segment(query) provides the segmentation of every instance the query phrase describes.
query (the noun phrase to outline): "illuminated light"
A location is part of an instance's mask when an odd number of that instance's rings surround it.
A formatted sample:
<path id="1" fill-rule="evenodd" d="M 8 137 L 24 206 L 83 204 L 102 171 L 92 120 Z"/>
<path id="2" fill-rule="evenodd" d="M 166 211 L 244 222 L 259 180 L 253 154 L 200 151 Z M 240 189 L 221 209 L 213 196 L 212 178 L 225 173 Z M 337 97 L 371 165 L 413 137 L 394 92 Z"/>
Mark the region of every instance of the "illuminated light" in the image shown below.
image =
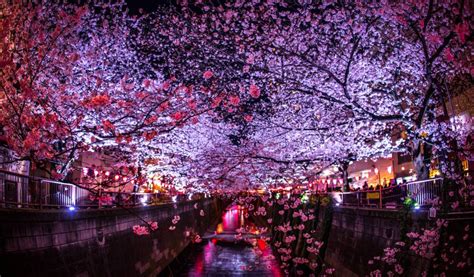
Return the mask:
<path id="1" fill-rule="evenodd" d="M 334 192 L 336 193 L 332 193 L 332 197 L 333 199 L 336 203 L 336 205 L 342 203 L 342 193 L 338 192 Z"/>
<path id="2" fill-rule="evenodd" d="M 83 169 L 83 174 L 86 175 L 87 175 L 88 171 L 88 168 L 83 168 L 82 171 Z"/>
<path id="3" fill-rule="evenodd" d="M 257 245 L 260 250 L 262 251 L 266 249 L 266 242 L 262 239 L 258 239 L 257 241 Z"/>
<path id="4" fill-rule="evenodd" d="M 75 211 L 75 207 L 73 206 L 71 206 L 67 209 L 69 209 L 69 211 Z"/>
<path id="5" fill-rule="evenodd" d="M 392 172 L 392 166 L 388 166 L 387 169 L 387 171 L 390 175 Z"/>
<path id="6" fill-rule="evenodd" d="M 94 175 L 97 176 L 99 172 L 100 171 L 94 170 Z"/>
<path id="7" fill-rule="evenodd" d="M 146 206 L 146 202 L 148 201 L 148 196 L 146 195 L 144 195 L 140 200 L 141 203 Z"/>
<path id="8" fill-rule="evenodd" d="M 309 196 L 307 194 L 303 194 L 301 198 L 301 202 L 303 203 L 307 203 L 309 200 Z"/>
<path id="9" fill-rule="evenodd" d="M 374 168 L 374 173 L 376 174 L 380 173 L 379 172 L 378 168 Z"/>
<path id="10" fill-rule="evenodd" d="M 401 168 L 402 171 L 406 169 L 405 168 L 403 165 Z"/>
<path id="11" fill-rule="evenodd" d="M 173 203 L 176 203 L 177 201 L 177 196 L 172 196 L 171 198 Z"/>
<path id="12" fill-rule="evenodd" d="M 417 203 L 415 203 L 414 209 L 417 210 L 421 209 L 420 208 L 420 205 Z"/>
<path id="13" fill-rule="evenodd" d="M 217 226 L 216 230 L 216 234 L 219 234 L 223 232 L 224 231 L 222 223 L 219 223 Z"/>
<path id="14" fill-rule="evenodd" d="M 340 206 L 340 203 L 337 203 L 334 205 L 339 206 Z"/>
<path id="15" fill-rule="evenodd" d="M 109 170 L 108 172 L 107 170 L 105 173 L 106 176 L 109 176 L 110 174 Z"/>
<path id="16" fill-rule="evenodd" d="M 430 169 L 429 172 L 429 178 L 434 178 L 441 175 L 440 171 L 437 169 Z"/>
<path id="17" fill-rule="evenodd" d="M 115 175 L 114 179 L 117 180 L 121 177 L 119 175 Z"/>

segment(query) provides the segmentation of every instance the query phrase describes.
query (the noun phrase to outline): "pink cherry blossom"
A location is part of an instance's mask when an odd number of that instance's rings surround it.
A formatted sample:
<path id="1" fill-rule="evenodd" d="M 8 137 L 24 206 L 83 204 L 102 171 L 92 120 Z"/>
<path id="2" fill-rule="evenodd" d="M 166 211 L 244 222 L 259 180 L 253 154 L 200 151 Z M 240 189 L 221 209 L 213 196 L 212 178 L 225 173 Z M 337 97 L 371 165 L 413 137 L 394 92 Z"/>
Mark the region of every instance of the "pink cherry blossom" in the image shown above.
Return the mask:
<path id="1" fill-rule="evenodd" d="M 207 70 L 207 72 L 206 70 L 203 74 L 203 78 L 205 79 L 209 79 L 213 77 L 214 75 L 212 71 Z"/>
<path id="2" fill-rule="evenodd" d="M 144 235 L 148 235 L 149 233 L 148 229 L 145 226 L 135 225 L 132 228 L 134 233 L 137 235 L 141 236 Z"/>
<path id="3" fill-rule="evenodd" d="M 249 92 L 252 98 L 259 98 L 260 96 L 260 90 L 257 85 L 252 84 L 251 86 L 250 84 Z"/>

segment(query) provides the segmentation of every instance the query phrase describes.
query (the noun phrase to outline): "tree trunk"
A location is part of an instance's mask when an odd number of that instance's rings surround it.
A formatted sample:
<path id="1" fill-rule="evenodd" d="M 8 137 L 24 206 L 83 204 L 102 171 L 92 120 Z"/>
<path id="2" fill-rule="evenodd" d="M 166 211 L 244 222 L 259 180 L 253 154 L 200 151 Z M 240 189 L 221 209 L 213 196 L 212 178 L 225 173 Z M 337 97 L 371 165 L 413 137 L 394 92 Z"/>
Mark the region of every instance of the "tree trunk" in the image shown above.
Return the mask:
<path id="1" fill-rule="evenodd" d="M 343 186 L 342 190 L 345 191 L 349 191 L 349 183 L 348 172 L 349 162 L 345 161 L 341 163 L 340 168 L 339 168 L 342 173 L 343 181 Z"/>
<path id="2" fill-rule="evenodd" d="M 423 180 L 428 179 L 431 160 L 431 147 L 423 143 L 423 141 L 417 139 L 412 142 L 414 146 L 412 150 L 412 155 L 415 172 L 416 172 L 417 180 Z"/>

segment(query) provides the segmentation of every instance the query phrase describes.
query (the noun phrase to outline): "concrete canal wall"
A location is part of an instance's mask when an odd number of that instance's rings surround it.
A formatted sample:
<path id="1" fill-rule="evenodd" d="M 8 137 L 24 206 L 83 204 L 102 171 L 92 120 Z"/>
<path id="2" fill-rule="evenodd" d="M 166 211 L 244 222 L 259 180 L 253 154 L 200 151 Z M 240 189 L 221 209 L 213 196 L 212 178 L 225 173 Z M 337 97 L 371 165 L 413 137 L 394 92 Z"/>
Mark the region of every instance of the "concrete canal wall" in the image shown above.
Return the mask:
<path id="1" fill-rule="evenodd" d="M 195 201 L 125 209 L 121 208 L 71 211 L 0 210 L 0 276 L 141 276 L 154 276 L 165 268 L 190 242 L 192 233 L 202 233 L 219 218 L 224 207 L 220 200 L 209 198 Z M 150 235 L 138 236 L 132 233 L 132 226 L 143 223 L 140 218 L 149 221 L 158 221 L 159 229 Z M 176 225 L 176 230 L 169 230 L 172 218 L 178 214 L 181 219 Z M 206 216 L 199 215 L 201 208 Z"/>
<path id="2" fill-rule="evenodd" d="M 399 212 L 394 210 L 388 210 L 345 208 L 341 208 L 335 207 L 332 216 L 332 223 L 327 244 L 327 248 L 324 259 L 326 263 L 337 269 L 335 273 L 338 276 L 366 276 L 370 271 L 369 260 L 376 256 L 383 256 L 384 248 L 393 247 L 395 242 L 400 241 L 401 237 L 401 227 L 403 223 Z M 411 214 L 410 230 L 419 230 L 428 224 L 427 213 L 422 211 L 418 211 Z M 413 256 L 410 268 L 407 268 L 408 276 L 420 276 L 426 265 L 420 258 L 416 262 Z"/>

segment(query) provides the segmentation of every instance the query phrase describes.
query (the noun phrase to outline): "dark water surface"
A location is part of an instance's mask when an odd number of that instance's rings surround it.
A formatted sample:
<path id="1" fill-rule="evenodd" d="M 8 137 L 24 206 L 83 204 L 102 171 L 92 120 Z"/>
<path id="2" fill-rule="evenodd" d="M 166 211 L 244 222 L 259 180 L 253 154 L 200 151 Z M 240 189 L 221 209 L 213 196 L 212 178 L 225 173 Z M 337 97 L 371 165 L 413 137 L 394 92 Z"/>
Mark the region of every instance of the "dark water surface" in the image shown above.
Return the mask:
<path id="1" fill-rule="evenodd" d="M 279 265 L 272 254 L 271 248 L 264 238 L 265 234 L 262 235 L 249 220 L 244 217 L 244 212 L 240 207 L 235 205 L 228 208 L 222 217 L 221 222 L 217 225 L 216 230 L 205 235 L 201 244 L 192 244 L 179 255 L 171 265 L 160 274 L 160 276 L 261 276 L 281 276 Z M 242 233 L 242 240 L 235 237 L 238 233 L 236 230 L 242 227 L 247 227 L 247 231 Z"/>

